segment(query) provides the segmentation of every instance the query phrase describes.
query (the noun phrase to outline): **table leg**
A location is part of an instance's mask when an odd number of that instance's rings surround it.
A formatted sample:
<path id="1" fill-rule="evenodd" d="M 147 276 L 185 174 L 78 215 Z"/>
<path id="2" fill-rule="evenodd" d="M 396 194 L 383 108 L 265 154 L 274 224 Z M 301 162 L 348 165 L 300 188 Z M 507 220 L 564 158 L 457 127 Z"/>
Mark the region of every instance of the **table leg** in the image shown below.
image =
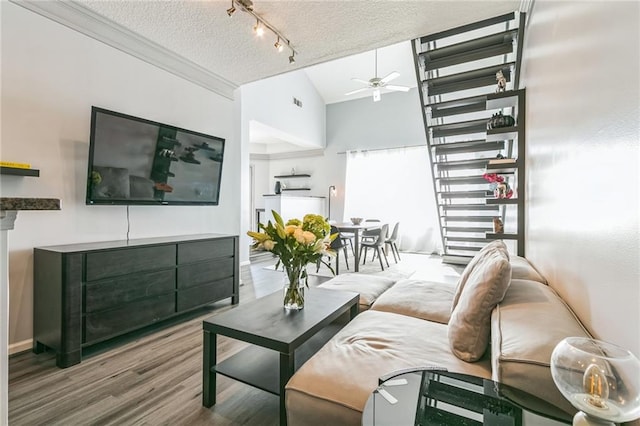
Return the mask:
<path id="1" fill-rule="evenodd" d="M 354 272 L 359 272 L 360 255 L 359 242 L 360 241 L 359 232 L 360 231 L 358 228 L 354 229 L 354 248 L 355 252 L 354 255 L 355 259 L 355 263 Z"/>
<path id="2" fill-rule="evenodd" d="M 202 401 L 203 406 L 208 407 L 215 405 L 216 401 L 216 372 L 211 369 L 216 365 L 217 351 L 217 334 L 204 330 L 203 333 L 203 378 Z"/>
<path id="3" fill-rule="evenodd" d="M 350 309 L 350 317 L 349 319 L 350 321 L 354 319 L 359 312 L 359 299 Z"/>
<path id="4" fill-rule="evenodd" d="M 285 402 L 285 386 L 293 374 L 295 366 L 295 357 L 293 352 L 289 353 L 280 353 L 280 369 L 279 367 L 280 375 L 280 426 L 287 426 L 287 420 Z"/>

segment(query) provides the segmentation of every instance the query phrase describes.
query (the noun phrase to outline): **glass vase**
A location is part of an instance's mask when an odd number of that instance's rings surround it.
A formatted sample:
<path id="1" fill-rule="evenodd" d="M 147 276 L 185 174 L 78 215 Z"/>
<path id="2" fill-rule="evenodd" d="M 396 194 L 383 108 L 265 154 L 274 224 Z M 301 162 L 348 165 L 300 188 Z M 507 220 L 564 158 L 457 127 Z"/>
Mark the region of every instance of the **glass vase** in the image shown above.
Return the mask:
<path id="1" fill-rule="evenodd" d="M 289 269 L 285 268 L 285 274 L 283 290 L 284 297 L 283 298 L 283 304 L 285 309 L 292 310 L 300 310 L 304 308 L 305 287 L 304 282 L 303 268 L 299 269 Z"/>

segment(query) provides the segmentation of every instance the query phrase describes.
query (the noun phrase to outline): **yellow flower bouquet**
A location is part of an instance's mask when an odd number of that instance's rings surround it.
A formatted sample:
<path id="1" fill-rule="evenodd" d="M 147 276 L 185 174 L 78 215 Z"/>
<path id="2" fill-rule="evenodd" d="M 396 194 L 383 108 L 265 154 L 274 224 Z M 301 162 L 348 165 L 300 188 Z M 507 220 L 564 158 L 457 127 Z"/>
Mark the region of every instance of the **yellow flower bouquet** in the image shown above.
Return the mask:
<path id="1" fill-rule="evenodd" d="M 253 248 L 261 248 L 275 254 L 278 258 L 275 269 L 283 268 L 286 274 L 286 279 L 284 293 L 284 306 L 288 309 L 302 309 L 304 305 L 304 285 L 308 287 L 308 277 L 306 269 L 306 265 L 310 263 L 322 262 L 334 273 L 330 265 L 323 260 L 323 256 L 328 255 L 332 256 L 336 253 L 329 248 L 331 243 L 339 234 L 330 235 L 331 227 L 321 215 L 306 214 L 301 222 L 299 219 L 291 219 L 285 224 L 278 212 L 272 211 L 275 223 L 269 222 L 265 225 L 260 223 L 258 228 L 264 232 L 246 232 L 254 241 Z"/>

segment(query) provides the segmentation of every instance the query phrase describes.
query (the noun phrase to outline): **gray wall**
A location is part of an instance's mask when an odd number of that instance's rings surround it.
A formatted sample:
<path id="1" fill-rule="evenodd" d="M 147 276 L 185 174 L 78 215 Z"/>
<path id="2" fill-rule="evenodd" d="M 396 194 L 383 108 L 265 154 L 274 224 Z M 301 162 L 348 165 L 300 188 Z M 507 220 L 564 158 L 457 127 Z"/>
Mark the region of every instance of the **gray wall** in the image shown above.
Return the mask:
<path id="1" fill-rule="evenodd" d="M 543 2 L 535 2 L 525 38 L 524 83 L 527 89 L 527 195 L 527 255 L 597 338 L 620 344 L 640 356 L 640 282 L 639 178 L 640 154 L 639 26 L 640 6 L 638 2 Z"/>

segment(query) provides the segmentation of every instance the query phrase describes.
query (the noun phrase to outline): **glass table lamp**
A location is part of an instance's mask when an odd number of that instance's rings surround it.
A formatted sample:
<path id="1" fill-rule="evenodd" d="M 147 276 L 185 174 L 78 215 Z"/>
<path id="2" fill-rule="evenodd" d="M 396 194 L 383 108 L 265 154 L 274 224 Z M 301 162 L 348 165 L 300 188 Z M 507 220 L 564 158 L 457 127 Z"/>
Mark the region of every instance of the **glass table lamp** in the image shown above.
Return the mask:
<path id="1" fill-rule="evenodd" d="M 580 411 L 574 416 L 573 425 L 614 425 L 614 422 L 625 422 L 640 418 L 640 361 L 630 352 L 611 343 L 580 337 L 570 337 L 561 341 L 554 349 L 551 356 L 551 371 L 554 382 L 565 398 Z"/>

